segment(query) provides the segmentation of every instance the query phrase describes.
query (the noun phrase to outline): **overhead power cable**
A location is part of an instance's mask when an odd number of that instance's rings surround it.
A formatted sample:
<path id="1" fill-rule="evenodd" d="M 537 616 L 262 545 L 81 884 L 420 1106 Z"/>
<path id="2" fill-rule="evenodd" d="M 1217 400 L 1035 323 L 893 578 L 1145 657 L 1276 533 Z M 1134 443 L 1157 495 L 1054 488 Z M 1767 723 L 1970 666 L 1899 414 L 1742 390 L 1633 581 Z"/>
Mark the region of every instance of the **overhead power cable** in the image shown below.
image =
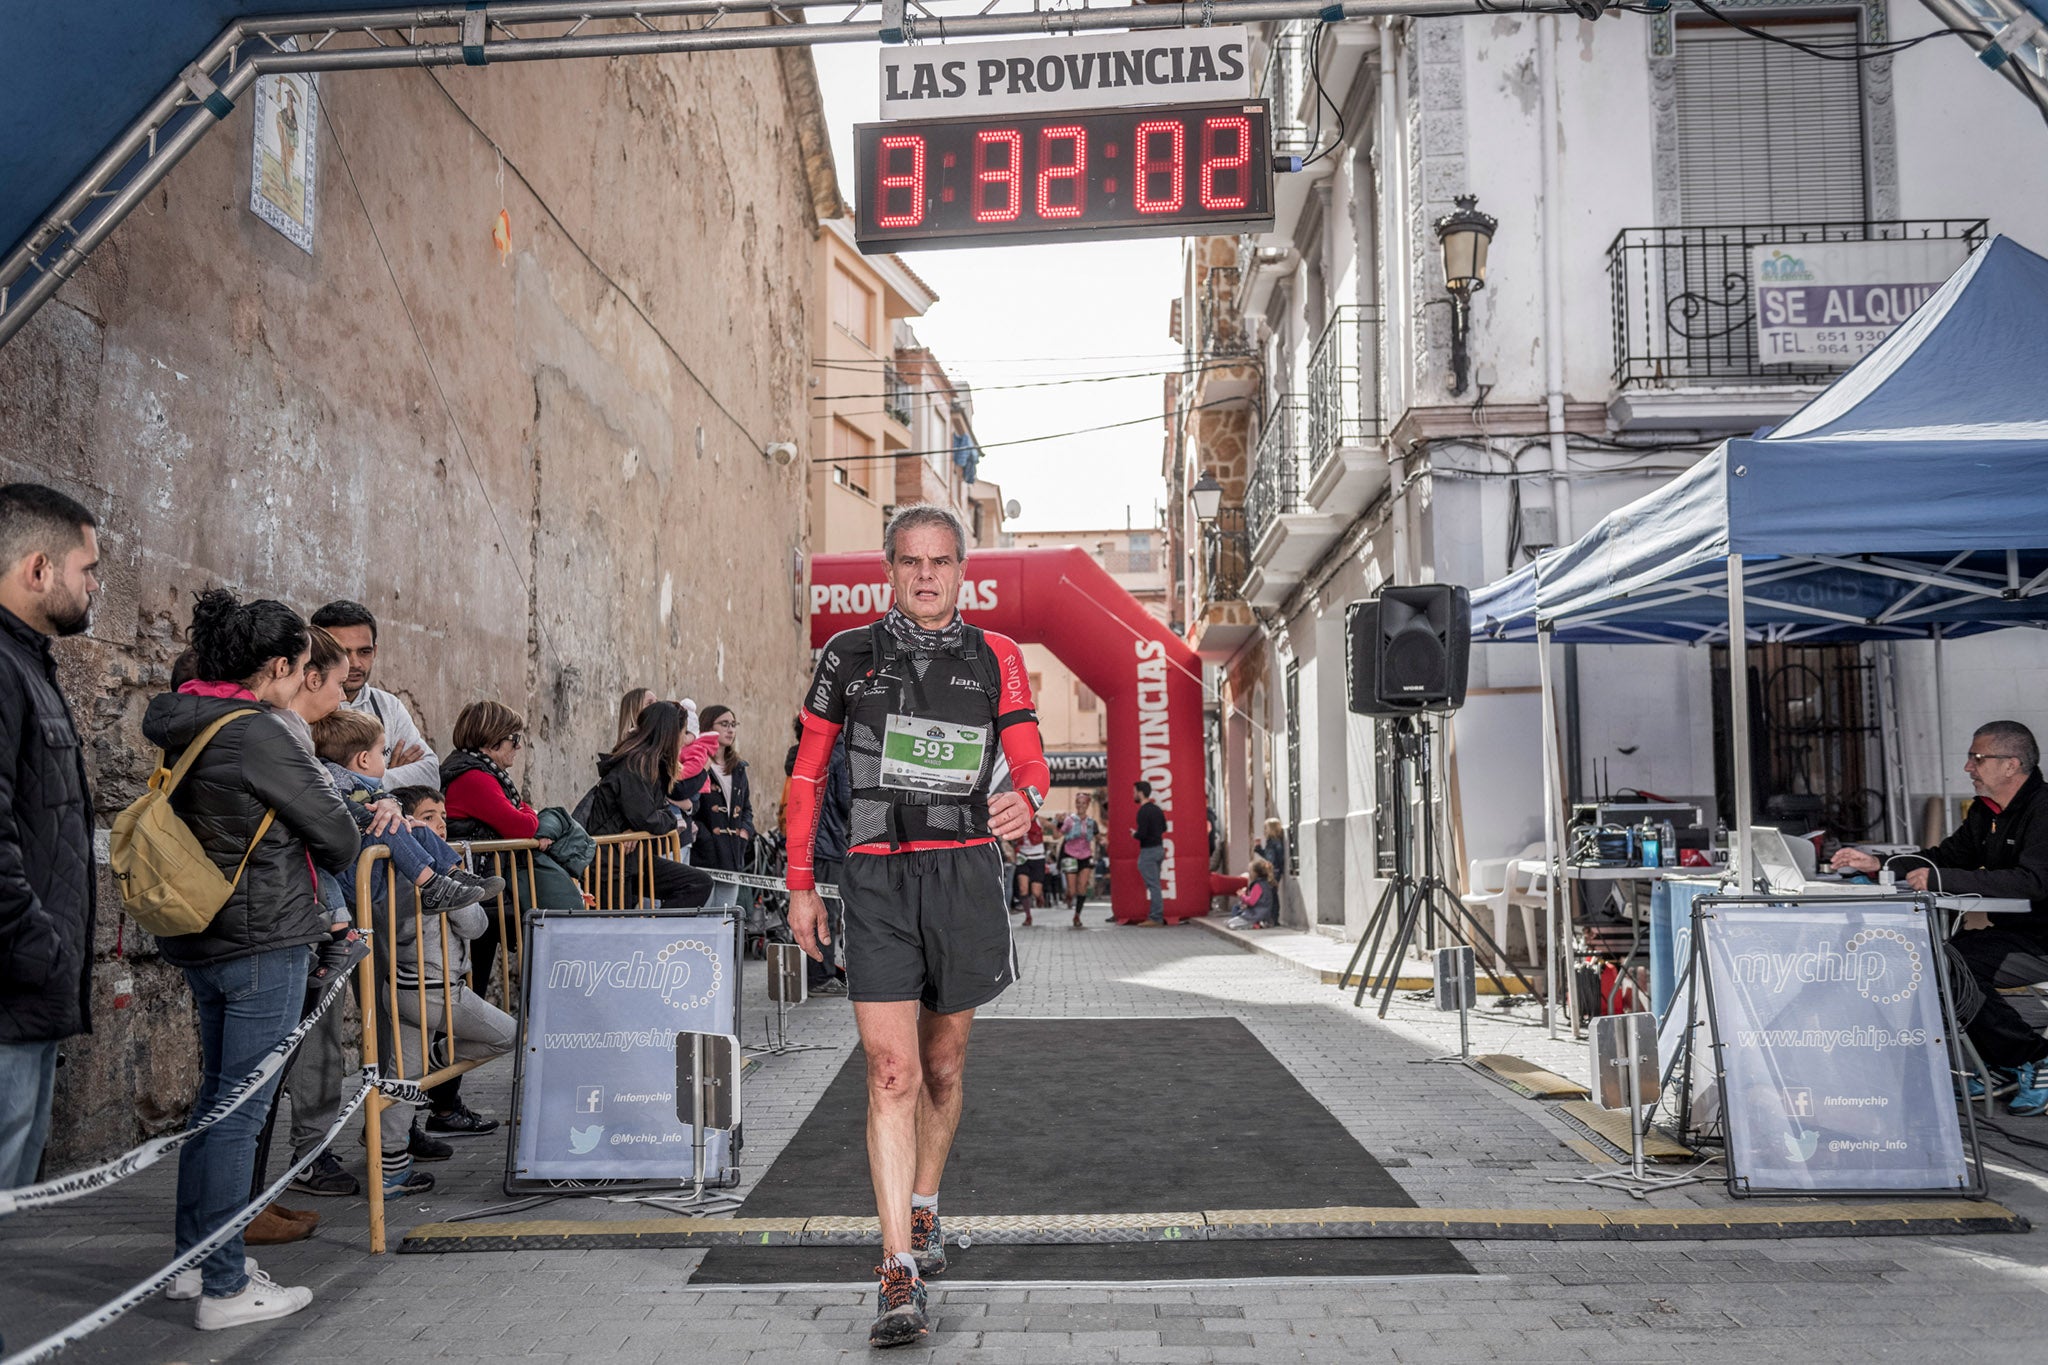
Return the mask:
<path id="1" fill-rule="evenodd" d="M 1821 60 L 1860 62 L 1891 56 L 1932 40 L 1953 35 L 1989 38 L 1994 36 L 1982 29 L 1942 26 L 1911 38 L 1872 44 L 1853 39 L 1809 41 L 1793 38 L 1782 32 L 1762 27 L 1726 13 L 1708 0 L 1691 0 L 1697 8 L 1715 21 L 1755 38 L 1788 47 Z M 1626 5 L 1627 10 L 1643 13 L 1661 12 L 1647 5 Z"/>
<path id="2" fill-rule="evenodd" d="M 1211 369 L 1238 367 L 1252 363 L 1252 358 L 1244 357 L 1225 361 L 1210 362 L 1192 367 L 1032 381 L 1008 384 L 966 385 L 974 395 L 998 392 L 1114 382 L 1125 382 L 1163 377 L 1169 374 L 1188 374 L 1205 372 Z M 814 402 L 896 397 L 896 392 L 813 394 L 810 399 Z M 913 396 L 937 391 L 930 389 L 912 388 L 907 391 Z"/>
<path id="3" fill-rule="evenodd" d="M 1144 417 L 1028 437 L 977 444 L 977 449 L 983 453 L 991 450 L 1065 439 L 1070 437 L 1165 421 L 1173 414 L 1159 412 Z M 955 453 L 950 447 L 921 450 L 889 452 L 836 457 L 830 456 L 816 457 L 826 463 L 855 465 L 884 460 L 919 459 Z M 1186 411 L 1191 412 L 1220 407 L 1241 405 L 1245 399 L 1222 399 L 1190 406 Z"/>

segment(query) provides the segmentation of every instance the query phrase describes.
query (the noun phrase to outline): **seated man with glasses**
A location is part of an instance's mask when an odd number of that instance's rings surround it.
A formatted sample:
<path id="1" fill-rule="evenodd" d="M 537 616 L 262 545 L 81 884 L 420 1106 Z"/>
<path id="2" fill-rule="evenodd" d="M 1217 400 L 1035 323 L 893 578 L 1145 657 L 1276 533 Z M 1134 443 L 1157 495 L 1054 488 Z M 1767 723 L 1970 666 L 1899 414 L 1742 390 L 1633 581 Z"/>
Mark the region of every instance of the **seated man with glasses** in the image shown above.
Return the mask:
<path id="1" fill-rule="evenodd" d="M 1884 859 L 1847 847 L 1834 856 L 1832 867 L 1876 874 L 1887 863 L 1916 891 L 2028 900 L 2033 908 L 2029 914 L 1966 914 L 1951 942 L 1975 978 L 1983 1004 L 1962 1023 L 1999 1089 L 2014 1087 L 2009 1110 L 2030 1116 L 2048 1111 L 2048 1039 L 2028 1024 L 1998 990 L 2048 981 L 2048 802 L 2043 799 L 2038 746 L 2030 729 L 2016 721 L 1993 721 L 1975 731 L 1964 768 L 1977 795 L 1961 828 L 1937 846 Z M 1984 1080 L 1972 1077 L 1971 1093 L 1981 1096 Z"/>

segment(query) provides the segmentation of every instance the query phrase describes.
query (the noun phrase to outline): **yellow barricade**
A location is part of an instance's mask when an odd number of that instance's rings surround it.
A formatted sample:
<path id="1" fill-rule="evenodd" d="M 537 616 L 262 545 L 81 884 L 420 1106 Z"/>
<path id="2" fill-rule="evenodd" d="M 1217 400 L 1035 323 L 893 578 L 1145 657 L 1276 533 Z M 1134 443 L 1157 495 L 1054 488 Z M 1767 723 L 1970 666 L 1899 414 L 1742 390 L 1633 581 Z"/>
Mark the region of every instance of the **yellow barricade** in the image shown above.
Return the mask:
<path id="1" fill-rule="evenodd" d="M 446 916 L 426 914 L 414 890 L 387 874 L 383 901 L 375 899 L 373 871 L 379 861 L 389 861 L 389 850 L 374 845 L 363 850 L 356 867 L 357 921 L 377 949 L 359 965 L 357 987 L 364 1018 L 362 1045 L 363 1065 L 429 1089 L 492 1059 L 457 1061 L 454 1007 L 444 969 L 454 956 Z M 516 1018 L 520 1011 L 519 972 L 523 957 L 523 926 L 517 891 L 535 886 L 535 839 L 455 842 L 478 874 L 502 876 L 508 884 L 489 907 L 498 932 L 497 977 L 501 1007 Z M 680 835 L 631 834 L 596 836 L 597 855 L 577 880 L 588 907 L 631 910 L 652 886 L 654 857 L 680 858 Z M 387 1250 L 379 1118 L 390 1101 L 373 1089 L 364 1103 L 370 1248 L 374 1254 Z M 430 932 L 439 934 L 444 979 L 430 986 L 422 969 L 410 987 L 400 985 L 397 948 L 402 915 L 410 915 L 414 943 Z M 397 1045 L 400 1028 L 417 1028 L 421 1075 L 407 1076 L 406 1048 Z M 416 1024 L 402 1024 L 398 1001 L 405 990 L 413 992 Z M 438 1027 L 430 1027 L 429 991 L 440 996 Z M 380 1035 L 386 1029 L 393 1044 L 388 1062 L 380 1056 Z M 433 1066 L 435 1038 L 442 1039 L 446 1064 Z M 489 997 L 488 983 L 477 994 Z"/>

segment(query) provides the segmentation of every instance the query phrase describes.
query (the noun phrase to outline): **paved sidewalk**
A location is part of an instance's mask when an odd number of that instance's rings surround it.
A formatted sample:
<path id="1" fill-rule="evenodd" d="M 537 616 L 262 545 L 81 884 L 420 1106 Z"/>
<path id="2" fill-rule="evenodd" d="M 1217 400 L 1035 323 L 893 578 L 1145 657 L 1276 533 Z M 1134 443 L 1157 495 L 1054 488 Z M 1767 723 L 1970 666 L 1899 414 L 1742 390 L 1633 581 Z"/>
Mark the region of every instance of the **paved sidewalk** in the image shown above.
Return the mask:
<path id="1" fill-rule="evenodd" d="M 1866 1361 L 1965 1353 L 1972 1362 L 2033 1360 L 2048 1323 L 2048 1250 L 2031 1236 L 1608 1243 L 1459 1241 L 1478 1276 L 1155 1287 L 971 1287 L 973 1251 L 959 1256 L 949 1289 L 933 1282 L 936 1329 L 929 1347 L 894 1353 L 890 1360 L 1005 1362 L 1568 1361 Z M 136 1365 L 171 1361 L 384 1362 L 388 1361 L 793 1362 L 863 1359 L 873 1298 L 858 1291 L 691 1290 L 686 1281 L 701 1252 L 600 1251 L 368 1256 L 364 1201 L 296 1199 L 327 1216 L 314 1240 L 257 1254 L 285 1282 L 311 1285 L 314 1307 L 286 1321 L 211 1335 L 190 1329 L 190 1306 L 152 1301 L 62 1358 Z M 1457 1021 L 1403 996 L 1384 1023 L 1302 968 L 1251 952 L 1199 928 L 1108 928 L 1095 908 L 1082 934 L 1057 917 L 1018 935 L 1025 979 L 988 1014 L 1078 1018 L 1237 1016 L 1426 1207 L 1630 1208 L 1625 1194 L 1547 1181 L 1592 1169 L 1567 1141 L 1579 1135 L 1540 1105 L 1464 1069 L 1416 1063 L 1455 1048 Z M 174 1171 L 171 1163 L 61 1209 L 0 1220 L 0 1330 L 16 1349 L 125 1288 L 168 1259 Z M 827 1046 L 766 1060 L 747 1080 L 747 1171 L 764 1171 L 819 1096 L 854 1042 L 845 1002 L 817 1000 L 792 1015 L 791 1040 Z M 461 1142 L 455 1160 L 430 1167 L 440 1188 L 389 1210 L 393 1231 L 502 1202 L 503 1143 L 496 1137 Z M 1474 1051 L 1510 1051 L 1572 1077 L 1584 1070 L 1581 1045 L 1551 1039 L 1534 1007 L 1474 1014 Z M 2048 1176 L 2000 1158 L 1992 1195 L 2037 1221 L 2048 1218 Z M 501 1115 L 509 1101 L 509 1069 L 475 1072 L 466 1089 L 475 1107 Z M 1717 1183 L 1654 1197 L 1658 1206 L 1727 1204 Z M 764 1041 L 760 971 L 750 970 L 747 1041 Z M 2048 1121 L 2005 1119 L 2008 1128 L 2048 1142 Z M 529 1216 L 596 1217 L 579 1200 Z M 350 1132 L 336 1149 L 358 1171 L 361 1150 Z M 1259 1204 L 1256 1169 L 1247 1167 L 1245 1205 Z"/>

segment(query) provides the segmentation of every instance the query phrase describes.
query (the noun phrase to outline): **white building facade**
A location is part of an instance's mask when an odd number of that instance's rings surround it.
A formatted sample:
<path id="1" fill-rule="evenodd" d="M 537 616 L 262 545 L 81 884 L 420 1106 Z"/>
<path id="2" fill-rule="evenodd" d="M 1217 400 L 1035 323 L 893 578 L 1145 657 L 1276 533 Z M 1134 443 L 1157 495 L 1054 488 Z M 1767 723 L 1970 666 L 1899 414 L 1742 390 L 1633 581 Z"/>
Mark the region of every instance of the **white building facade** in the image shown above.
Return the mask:
<path id="1" fill-rule="evenodd" d="M 1996 231 L 2048 250 L 2048 143 L 2039 112 L 1950 37 L 1870 60 L 1841 60 L 1938 27 L 1918 4 L 1751 4 L 1723 11 L 1772 37 L 1748 35 L 1682 3 L 1661 14 L 1498 16 L 1262 26 L 1264 81 L 1280 151 L 1312 158 L 1302 171 L 1279 176 L 1271 232 L 1189 242 L 1176 324 L 1188 366 L 1170 392 L 1165 468 L 1178 609 L 1214 683 L 1212 799 L 1234 871 L 1268 815 L 1284 821 L 1296 853 L 1284 909 L 1289 920 L 1355 936 L 1368 920 L 1390 856 L 1388 733 L 1346 709 L 1344 608 L 1388 582 L 1484 585 L 1659 486 L 1723 438 L 1781 422 L 1840 371 L 1760 357 L 1749 276 L 1753 247 L 1901 238 L 1948 242 L 1960 254 Z M 1960 769 L 1972 724 L 2009 716 L 2048 730 L 2037 678 L 2048 657 L 2038 634 L 2007 632 L 1944 646 L 1949 734 L 1935 736 L 1933 646 L 1768 647 L 1753 665 L 1760 716 L 1758 815 L 1847 837 L 1919 837 L 1970 791 Z M 1725 662 L 1713 647 L 1576 647 L 1562 665 L 1566 785 L 1572 795 L 1632 789 L 1713 805 L 1725 782 Z M 1474 645 L 1468 702 L 1441 734 L 1442 807 L 1454 884 L 1465 860 L 1514 854 L 1543 833 L 1535 651 L 1525 644 Z M 1453 308 L 1433 227 L 1464 195 L 1497 221 L 1483 290 L 1471 300 L 1462 391 L 1452 368 Z M 1184 495 L 1206 472 L 1225 489 L 1220 516 L 1198 523 Z M 1853 468 L 1813 500 L 1855 496 Z"/>

